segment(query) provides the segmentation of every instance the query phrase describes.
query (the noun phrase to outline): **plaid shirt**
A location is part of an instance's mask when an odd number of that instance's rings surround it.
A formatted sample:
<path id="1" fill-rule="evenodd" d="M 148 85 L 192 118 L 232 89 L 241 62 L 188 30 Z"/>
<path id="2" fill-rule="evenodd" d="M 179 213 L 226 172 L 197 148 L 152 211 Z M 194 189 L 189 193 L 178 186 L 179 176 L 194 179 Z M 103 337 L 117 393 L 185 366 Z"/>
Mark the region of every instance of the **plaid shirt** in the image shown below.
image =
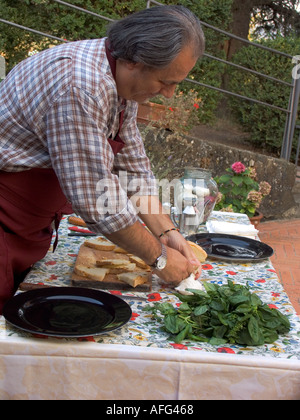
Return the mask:
<path id="1" fill-rule="evenodd" d="M 126 101 L 123 126 L 119 134 L 126 146 L 115 157 L 107 139 L 111 134 L 113 139 L 119 129 L 119 116 L 122 106 L 105 52 L 104 39 L 98 39 L 69 43 L 44 51 L 25 60 L 15 67 L 0 85 L 0 170 L 9 171 L 22 171 L 34 168 L 54 168 L 63 191 L 72 205 L 75 212 L 84 218 L 90 228 L 97 233 L 111 233 L 131 225 L 137 220 L 137 215 L 128 196 L 127 185 L 142 179 L 141 195 L 157 194 L 155 181 L 136 122 L 137 103 L 133 101 Z M 123 180 L 119 176 L 121 172 Z"/>

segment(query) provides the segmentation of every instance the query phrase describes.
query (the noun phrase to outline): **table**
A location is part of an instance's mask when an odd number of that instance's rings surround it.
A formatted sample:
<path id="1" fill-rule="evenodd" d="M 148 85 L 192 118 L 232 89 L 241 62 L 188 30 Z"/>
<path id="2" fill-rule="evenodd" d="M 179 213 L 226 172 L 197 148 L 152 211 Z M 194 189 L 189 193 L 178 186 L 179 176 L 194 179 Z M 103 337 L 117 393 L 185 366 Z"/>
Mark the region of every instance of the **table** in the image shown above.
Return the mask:
<path id="1" fill-rule="evenodd" d="M 17 330 L 0 317 L 0 398 L 16 400 L 22 399 L 117 400 L 146 400 L 263 399 L 300 399 L 300 321 L 279 281 L 270 259 L 254 264 L 239 264 L 208 259 L 203 266 L 203 277 L 219 284 L 230 280 L 250 286 L 264 302 L 274 306 L 289 317 L 292 327 L 289 333 L 279 338 L 274 344 L 255 347 L 246 347 L 235 345 L 214 346 L 207 343 L 184 342 L 178 345 L 168 339 L 168 334 L 162 332 L 157 324 L 143 308 L 147 304 L 158 301 L 168 301 L 176 305 L 179 301 L 170 288 L 160 282 L 158 278 L 153 278 L 153 291 L 147 295 L 148 302 L 137 300 L 128 301 L 134 314 L 128 324 L 108 334 L 82 339 L 60 339 L 36 336 Z M 44 259 L 36 264 L 25 281 L 34 283 L 41 282 L 55 286 L 70 285 L 70 278 L 79 248 L 85 237 L 68 237 L 68 220 L 64 217 L 59 232 L 59 244 L 54 254 L 50 250 Z M 211 217 L 217 220 L 234 217 L 214 212 Z M 248 219 L 241 218 L 238 222 L 248 223 Z M 137 296 L 146 296 L 140 293 L 133 293 Z"/>

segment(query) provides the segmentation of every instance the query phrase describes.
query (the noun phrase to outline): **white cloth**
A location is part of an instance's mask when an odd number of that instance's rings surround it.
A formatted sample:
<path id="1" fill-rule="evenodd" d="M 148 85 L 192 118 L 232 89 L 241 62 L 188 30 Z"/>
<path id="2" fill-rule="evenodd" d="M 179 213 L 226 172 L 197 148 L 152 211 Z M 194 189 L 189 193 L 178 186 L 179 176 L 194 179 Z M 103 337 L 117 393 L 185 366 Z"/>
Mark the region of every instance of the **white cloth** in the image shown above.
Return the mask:
<path id="1" fill-rule="evenodd" d="M 219 233 L 235 235 L 247 237 L 252 238 L 256 238 L 259 232 L 252 224 L 247 225 L 245 224 L 241 224 L 228 222 L 216 221 L 209 221 L 205 224 L 207 228 L 210 233 Z"/>
<path id="2" fill-rule="evenodd" d="M 189 277 L 182 281 L 175 289 L 177 291 L 184 295 L 193 295 L 193 293 L 185 289 L 195 289 L 205 291 L 205 289 L 201 282 L 195 279 L 195 274 L 192 273 Z"/>

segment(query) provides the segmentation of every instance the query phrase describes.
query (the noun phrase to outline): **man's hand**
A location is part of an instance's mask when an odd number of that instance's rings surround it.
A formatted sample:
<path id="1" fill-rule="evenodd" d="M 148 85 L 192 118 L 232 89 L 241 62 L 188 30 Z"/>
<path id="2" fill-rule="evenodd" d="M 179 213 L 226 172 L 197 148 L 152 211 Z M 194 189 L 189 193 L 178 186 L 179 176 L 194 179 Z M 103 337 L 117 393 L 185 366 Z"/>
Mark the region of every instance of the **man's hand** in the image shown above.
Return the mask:
<path id="1" fill-rule="evenodd" d="M 155 273 L 166 282 L 176 285 L 194 273 L 199 277 L 201 273 L 201 265 L 187 242 L 179 232 L 173 230 L 165 234 L 159 239 L 160 234 L 175 227 L 169 217 L 164 211 L 158 197 L 154 196 L 141 196 L 139 202 L 139 215 L 151 232 L 151 234 L 139 221 L 131 226 L 116 232 L 110 235 L 106 235 L 111 241 L 144 260 L 148 265 L 152 265 L 162 252 L 161 243 L 166 244 L 167 254 L 167 266 L 162 270 L 154 270 Z M 154 213 L 150 212 L 153 208 L 158 211 Z"/>
<path id="2" fill-rule="evenodd" d="M 171 284 L 175 286 L 195 272 L 196 266 L 195 264 L 190 262 L 183 254 L 175 249 L 166 246 L 167 250 L 167 263 L 166 267 L 162 270 L 154 270 L 154 273 L 164 280 L 166 282 Z"/>
<path id="3" fill-rule="evenodd" d="M 149 265 L 153 264 L 157 258 L 161 255 L 162 251 L 161 242 L 140 223 L 136 222 L 135 224 L 109 235 L 106 235 L 108 239 L 125 249 L 129 252 L 141 258 Z M 167 251 L 167 266 L 162 270 L 154 270 L 155 273 L 166 282 L 176 285 L 189 276 L 190 274 L 195 272 L 195 265 L 199 266 L 199 262 L 195 261 L 195 257 L 190 249 L 188 249 L 188 245 L 183 237 L 181 240 L 166 240 L 170 243 L 166 245 Z M 179 249 L 172 248 L 177 245 Z M 191 257 L 192 263 L 187 259 Z M 178 232 L 173 232 L 181 236 Z M 182 252 L 186 254 L 185 256 Z"/>
<path id="4" fill-rule="evenodd" d="M 202 269 L 201 264 L 195 255 L 190 246 L 183 236 L 179 232 L 175 231 L 171 231 L 161 237 L 161 242 L 168 247 L 178 251 L 184 256 L 193 267 L 193 270 L 189 272 L 189 275 L 195 272 L 197 278 L 199 278 L 201 274 Z"/>

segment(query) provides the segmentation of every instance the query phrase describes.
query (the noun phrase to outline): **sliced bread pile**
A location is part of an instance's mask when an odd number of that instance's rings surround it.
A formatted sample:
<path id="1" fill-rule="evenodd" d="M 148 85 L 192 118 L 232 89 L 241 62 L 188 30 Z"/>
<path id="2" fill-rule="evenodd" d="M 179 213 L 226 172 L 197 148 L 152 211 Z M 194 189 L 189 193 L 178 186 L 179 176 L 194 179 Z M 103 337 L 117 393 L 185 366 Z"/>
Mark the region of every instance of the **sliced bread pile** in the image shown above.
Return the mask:
<path id="1" fill-rule="evenodd" d="M 76 261 L 72 278 L 72 286 L 89 287 L 116 290 L 130 290 L 134 288 L 137 291 L 151 291 L 152 287 L 152 275 L 150 267 L 142 260 L 136 256 L 129 254 L 124 250 L 103 237 L 98 237 L 95 239 L 86 240 L 81 246 Z"/>

